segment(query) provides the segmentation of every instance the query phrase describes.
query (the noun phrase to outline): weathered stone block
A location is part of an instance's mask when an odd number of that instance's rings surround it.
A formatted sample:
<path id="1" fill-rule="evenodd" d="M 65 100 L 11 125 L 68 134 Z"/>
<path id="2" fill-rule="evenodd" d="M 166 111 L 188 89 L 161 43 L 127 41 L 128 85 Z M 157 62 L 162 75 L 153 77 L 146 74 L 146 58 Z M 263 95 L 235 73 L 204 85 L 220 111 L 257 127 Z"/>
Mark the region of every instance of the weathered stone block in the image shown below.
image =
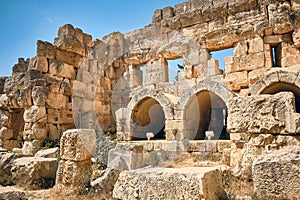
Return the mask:
<path id="1" fill-rule="evenodd" d="M 221 178 L 222 166 L 217 167 L 197 168 L 185 168 L 175 169 L 169 168 L 151 168 L 128 171 L 121 172 L 113 191 L 113 197 L 118 199 L 129 200 L 138 198 L 141 199 L 149 199 L 147 198 L 156 199 L 207 199 L 216 200 L 222 198 L 225 194 L 222 183 L 222 176 Z M 170 187 L 170 180 L 172 183 L 172 187 Z"/>
<path id="2" fill-rule="evenodd" d="M 74 66 L 75 68 L 79 68 L 81 65 L 83 61 L 83 57 L 82 56 L 75 53 L 70 52 L 62 50 L 57 50 L 56 54 L 56 58 L 57 60 L 70 65 Z"/>
<path id="3" fill-rule="evenodd" d="M 44 73 L 47 73 L 49 69 L 48 62 L 48 60 L 44 57 L 37 56 L 36 61 L 35 67 L 39 70 Z"/>
<path id="4" fill-rule="evenodd" d="M 173 17 L 174 15 L 174 8 L 170 6 L 165 7 L 163 9 L 163 14 L 162 12 L 163 18 L 164 19 L 168 19 Z"/>
<path id="5" fill-rule="evenodd" d="M 5 111 L 1 109 L 0 110 L 0 125 L 1 127 L 6 126 L 6 127 L 8 126 L 9 116 L 9 112 Z M 0 107 L 2 107 L 1 100 L 1 96 L 0 99 Z M 6 96 L 5 94 L 4 96 Z"/>
<path id="6" fill-rule="evenodd" d="M 45 140 L 47 137 L 48 136 L 47 133 L 46 127 L 44 123 L 35 123 L 32 127 L 30 131 L 33 136 L 34 139 L 39 140 Z"/>
<path id="7" fill-rule="evenodd" d="M 85 56 L 85 49 L 84 47 L 76 37 L 68 35 L 64 35 L 56 38 L 55 39 L 54 45 L 59 49 L 74 53 L 79 54 L 77 55 Z"/>
<path id="8" fill-rule="evenodd" d="M 18 61 L 18 63 L 14 65 L 12 69 L 13 74 L 14 75 L 12 76 L 17 75 L 21 73 L 25 73 L 26 72 L 28 68 L 29 60 L 26 60 L 25 62 L 24 58 L 19 58 Z"/>
<path id="9" fill-rule="evenodd" d="M 143 145 L 133 144 L 119 143 L 115 148 L 109 151 L 108 158 L 108 167 L 112 169 L 115 169 L 120 171 L 127 170 L 136 169 L 140 167 L 142 167 L 143 161 Z"/>
<path id="10" fill-rule="evenodd" d="M 224 60 L 225 69 L 225 73 L 231 73 L 233 69 L 233 65 L 234 61 L 233 60 L 233 56 L 226 56 Z"/>
<path id="11" fill-rule="evenodd" d="M 264 43 L 273 45 L 277 45 L 283 41 L 283 35 L 267 35 L 269 36 L 265 36 L 264 39 Z"/>
<path id="12" fill-rule="evenodd" d="M 176 4 L 174 7 L 174 14 L 176 15 L 184 13 L 188 11 L 189 11 L 190 7 L 190 3 L 188 2 L 184 2 L 182 3 Z"/>
<path id="13" fill-rule="evenodd" d="M 247 55 L 248 49 L 247 42 L 245 41 L 241 41 L 237 42 L 237 43 L 234 48 L 234 57 L 239 57 Z"/>
<path id="14" fill-rule="evenodd" d="M 259 197 L 284 197 L 288 199 L 294 199 L 300 198 L 300 181 L 299 177 L 300 171 L 300 146 L 291 146 L 286 148 L 278 150 L 274 150 L 267 153 L 254 160 L 252 168 L 253 174 L 253 179 L 255 191 Z"/>
<path id="15" fill-rule="evenodd" d="M 144 84 L 147 85 L 159 82 L 168 82 L 168 64 L 166 60 L 162 58 L 162 59 L 157 60 L 147 64 L 146 67 L 146 72 Z"/>
<path id="16" fill-rule="evenodd" d="M 45 106 L 45 103 L 48 96 L 48 90 L 41 86 L 36 86 L 34 87 L 33 87 L 31 95 L 32 96 L 33 104 L 37 106 Z"/>
<path id="17" fill-rule="evenodd" d="M 107 168 L 105 171 L 104 175 L 91 182 L 92 190 L 93 191 L 96 193 L 101 194 L 112 194 L 113 188 L 114 188 L 114 184 L 116 183 L 120 173 L 118 170 L 111 169 Z"/>
<path id="18" fill-rule="evenodd" d="M 248 86 L 248 75 L 247 71 L 243 71 L 241 72 L 237 72 L 229 73 L 225 74 L 225 79 L 228 83 L 230 88 L 233 90 L 240 90 L 242 86 Z"/>
<path id="19" fill-rule="evenodd" d="M 152 17 L 152 21 L 153 23 L 158 22 L 160 22 L 162 19 L 162 9 L 157 9 L 159 10 L 155 10 L 153 16 Z"/>
<path id="20" fill-rule="evenodd" d="M 96 143 L 96 135 L 95 130 L 89 129 L 72 129 L 74 130 L 69 130 L 63 133 L 60 144 L 60 154 L 62 159 L 70 161 L 77 161 L 75 162 L 90 160 L 93 155 L 95 151 Z"/>
<path id="21" fill-rule="evenodd" d="M 300 64 L 300 57 L 297 55 L 289 55 L 291 56 L 283 57 L 281 60 L 281 66 L 284 67 L 288 67 L 293 66 L 299 64 Z"/>
<path id="22" fill-rule="evenodd" d="M 295 133 L 295 122 L 293 118 L 295 110 L 294 103 L 294 95 L 289 92 L 282 92 L 274 95 L 266 95 L 243 97 L 237 97 L 233 98 L 228 101 L 228 107 L 227 130 L 230 133 L 272 133 L 276 134 L 281 133 Z"/>
<path id="23" fill-rule="evenodd" d="M 59 62 L 55 60 L 50 60 L 49 73 L 60 77 L 69 78 L 74 80 L 76 75 L 76 74 L 75 70 L 73 66 L 68 64 Z"/>
<path id="24" fill-rule="evenodd" d="M 64 187 L 68 187 L 73 188 L 80 192 L 86 191 L 87 188 L 90 184 L 90 180 L 92 173 L 92 164 L 90 159 L 88 160 L 83 161 L 77 162 L 79 161 L 65 160 L 61 160 L 58 167 L 56 179 L 56 185 L 63 185 Z"/>
<path id="25" fill-rule="evenodd" d="M 229 141 L 225 140 L 218 140 L 217 143 L 217 152 L 222 152 L 223 154 L 224 150 L 225 149 L 230 149 L 232 144 L 232 141 L 228 140 Z"/>
<path id="26" fill-rule="evenodd" d="M 35 105 L 29 108 L 26 108 L 24 114 L 24 121 L 27 122 L 45 122 L 46 120 L 46 111 L 45 107 L 42 107 L 36 106 Z"/>
<path id="27" fill-rule="evenodd" d="M 8 140 L 12 138 L 13 138 L 14 134 L 13 135 L 13 130 L 11 129 L 5 128 L 7 127 L 2 127 L 0 130 L 0 140 Z"/>
<path id="28" fill-rule="evenodd" d="M 57 168 L 58 168 L 58 163 L 57 159 L 53 158 L 47 158 L 27 157 L 22 157 L 24 158 L 19 158 L 13 161 L 13 168 L 11 169 L 13 178 L 14 178 L 18 186 L 28 189 L 45 189 L 54 186 Z"/>
<path id="29" fill-rule="evenodd" d="M 48 134 L 49 134 L 49 138 L 52 139 L 56 139 L 60 138 L 61 135 L 58 131 L 58 129 L 56 125 L 51 124 L 47 124 L 46 126 Z"/>
<path id="30" fill-rule="evenodd" d="M 14 139 L 9 139 L 11 140 L 5 140 L 1 141 L 0 139 L 0 146 L 1 146 L 5 149 L 11 150 L 15 148 L 19 148 L 21 147 L 20 142 Z"/>
<path id="31" fill-rule="evenodd" d="M 68 97 L 60 93 L 49 92 L 48 97 L 46 101 L 46 104 L 47 108 L 58 109 L 66 108 L 69 101 Z"/>
<path id="32" fill-rule="evenodd" d="M 55 47 L 50 43 L 45 41 L 38 40 L 37 43 L 37 56 L 41 56 L 49 59 L 53 59 L 55 57 L 56 53 Z"/>
<path id="33" fill-rule="evenodd" d="M 59 149 L 57 146 L 56 148 L 52 148 L 44 150 L 40 150 L 33 156 L 37 157 L 52 158 L 58 158 L 59 153 Z"/>
<path id="34" fill-rule="evenodd" d="M 250 40 L 249 44 L 249 48 L 248 53 L 256 53 L 263 52 L 264 50 L 264 42 L 262 38 L 258 37 L 259 38 L 256 38 L 252 40 Z"/>
<path id="35" fill-rule="evenodd" d="M 25 141 L 22 148 L 22 153 L 25 155 L 29 155 L 33 156 L 40 148 L 43 141 L 41 140 L 35 140 L 31 141 Z"/>
<path id="36" fill-rule="evenodd" d="M 28 198 L 28 197 L 25 192 L 15 190 L 11 191 L 7 190 L 9 191 L 4 191 L 6 190 L 0 192 L 0 199 L 4 199 L 17 200 L 17 199 L 20 200 L 27 200 Z"/>
<path id="37" fill-rule="evenodd" d="M 252 85 L 258 81 L 267 71 L 267 69 L 263 68 L 261 69 L 254 70 L 249 72 L 248 75 L 249 85 Z"/>
<path id="38" fill-rule="evenodd" d="M 294 41 L 294 45 L 299 48 L 300 46 L 300 28 L 298 28 L 295 30 L 294 31 L 292 35 L 293 41 Z"/>
<path id="39" fill-rule="evenodd" d="M 283 47 L 281 50 L 281 57 L 287 57 L 293 55 L 297 56 L 298 55 L 300 54 L 299 50 L 295 47 Z"/>
<path id="40" fill-rule="evenodd" d="M 30 59 L 28 68 L 32 69 L 36 69 L 44 73 L 47 73 L 48 71 L 48 61 L 46 57 L 39 56 L 35 56 Z"/>

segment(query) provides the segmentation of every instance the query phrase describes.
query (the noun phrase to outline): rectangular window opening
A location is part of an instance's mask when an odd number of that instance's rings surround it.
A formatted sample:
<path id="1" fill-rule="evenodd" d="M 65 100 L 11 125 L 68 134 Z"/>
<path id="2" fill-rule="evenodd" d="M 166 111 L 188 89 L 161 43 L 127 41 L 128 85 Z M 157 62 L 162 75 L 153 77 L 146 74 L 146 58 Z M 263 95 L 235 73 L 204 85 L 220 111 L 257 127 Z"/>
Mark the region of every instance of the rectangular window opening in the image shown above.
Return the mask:
<path id="1" fill-rule="evenodd" d="M 180 77 L 180 73 L 184 71 L 184 69 L 183 58 L 177 58 L 179 59 L 167 60 L 168 64 L 168 81 L 171 82 L 175 82 L 180 80 L 179 75 Z"/>
<path id="2" fill-rule="evenodd" d="M 144 87 L 145 83 L 146 69 L 146 66 L 144 65 L 140 66 L 139 65 L 139 70 L 143 71 L 142 72 L 142 84 Z"/>
<path id="3" fill-rule="evenodd" d="M 213 69 L 209 70 L 212 71 L 210 74 L 211 75 L 223 74 L 225 72 L 230 72 L 233 65 L 233 62 L 234 48 L 230 48 L 226 49 L 215 51 L 210 52 L 211 57 L 210 60 L 213 60 L 209 62 L 209 67 Z M 213 62 L 215 60 L 218 62 Z"/>
<path id="4" fill-rule="evenodd" d="M 279 46 L 281 45 L 277 45 L 275 46 L 271 46 L 271 50 L 272 64 L 273 67 L 281 67 L 280 56 L 280 50 Z"/>

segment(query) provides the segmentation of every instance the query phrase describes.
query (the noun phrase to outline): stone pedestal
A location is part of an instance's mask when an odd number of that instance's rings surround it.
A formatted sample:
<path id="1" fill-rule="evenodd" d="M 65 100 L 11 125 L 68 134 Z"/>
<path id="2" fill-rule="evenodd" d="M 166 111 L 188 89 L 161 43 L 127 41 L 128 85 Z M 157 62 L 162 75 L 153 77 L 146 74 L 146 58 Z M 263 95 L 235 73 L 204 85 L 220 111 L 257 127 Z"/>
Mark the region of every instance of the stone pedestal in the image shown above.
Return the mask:
<path id="1" fill-rule="evenodd" d="M 75 189 L 75 190 L 79 192 L 84 191 L 86 187 L 90 186 L 90 180 L 92 172 L 92 166 L 91 159 L 93 155 L 95 150 L 96 140 L 96 134 L 94 130 L 90 129 L 75 129 L 73 130 L 69 130 L 64 133 L 61 139 L 60 151 L 61 161 L 60 160 L 57 173 L 56 184 Z"/>

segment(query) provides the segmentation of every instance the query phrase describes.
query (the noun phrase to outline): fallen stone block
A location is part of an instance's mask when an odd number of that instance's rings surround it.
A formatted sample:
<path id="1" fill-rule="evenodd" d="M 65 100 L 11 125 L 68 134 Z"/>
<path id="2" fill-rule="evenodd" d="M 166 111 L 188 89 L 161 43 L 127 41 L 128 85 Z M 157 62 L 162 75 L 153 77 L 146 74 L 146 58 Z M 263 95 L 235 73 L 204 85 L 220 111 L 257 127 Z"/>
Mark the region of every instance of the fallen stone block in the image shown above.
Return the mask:
<path id="1" fill-rule="evenodd" d="M 49 148 L 51 149 L 42 150 L 38 151 L 35 155 L 35 157 L 39 157 L 50 158 L 57 158 L 59 153 L 59 148 Z"/>
<path id="2" fill-rule="evenodd" d="M 108 166 L 109 168 L 119 170 L 119 171 L 136 169 L 142 166 L 143 162 L 143 147 L 142 145 L 134 144 L 120 143 L 118 144 L 117 144 L 116 148 L 110 150 L 108 154 Z"/>
<path id="3" fill-rule="evenodd" d="M 300 146 L 291 146 L 278 150 L 274 150 L 267 153 L 254 160 L 252 167 L 254 187 L 256 193 L 258 197 L 263 198 L 278 198 L 285 197 L 285 199 L 296 199 L 300 198 Z"/>
<path id="4" fill-rule="evenodd" d="M 222 166 L 215 167 L 201 167 L 179 168 L 146 168 L 135 170 L 121 172 L 113 191 L 113 197 L 119 199 L 125 200 L 142 199 L 203 199 L 216 200 L 226 196 L 223 188 L 221 172 L 226 167 Z"/>
<path id="5" fill-rule="evenodd" d="M 45 189 L 50 188 L 54 186 L 57 168 L 58 168 L 58 163 L 57 159 L 53 158 L 49 158 L 27 157 L 23 157 L 21 158 L 15 159 L 12 164 L 12 166 L 11 170 L 12 176 L 15 181 L 16 185 L 26 189 Z"/>
<path id="6" fill-rule="evenodd" d="M 60 152 L 61 158 L 64 160 L 81 161 L 90 160 L 93 155 L 95 151 L 96 143 L 96 135 L 95 130 L 91 129 L 75 129 L 73 130 L 69 130 L 65 132 L 64 133 L 61 139 L 60 146 Z"/>
<path id="7" fill-rule="evenodd" d="M 113 169 L 107 168 L 102 176 L 91 182 L 92 191 L 99 194 L 109 194 L 111 197 L 114 186 L 115 182 L 116 183 L 120 173 L 120 171 Z"/>

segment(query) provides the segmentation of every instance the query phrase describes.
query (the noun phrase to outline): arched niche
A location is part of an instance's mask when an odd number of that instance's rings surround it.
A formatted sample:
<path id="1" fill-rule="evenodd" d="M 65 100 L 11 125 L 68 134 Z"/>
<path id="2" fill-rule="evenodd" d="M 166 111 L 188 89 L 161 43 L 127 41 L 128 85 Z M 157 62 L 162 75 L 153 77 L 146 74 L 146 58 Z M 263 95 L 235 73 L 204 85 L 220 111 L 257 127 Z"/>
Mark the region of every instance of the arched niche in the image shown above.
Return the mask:
<path id="1" fill-rule="evenodd" d="M 207 90 L 203 90 L 193 95 L 188 104 L 184 112 L 184 137 L 193 140 L 201 140 L 208 139 L 208 135 L 212 140 L 223 139 L 229 139 L 229 135 L 226 131 L 226 123 L 227 109 L 226 104 L 221 97 L 213 92 Z"/>
<path id="2" fill-rule="evenodd" d="M 130 130 L 132 136 L 132 140 L 142 140 L 147 139 L 147 133 L 151 133 L 155 134 L 153 139 L 165 139 L 165 131 L 164 133 L 165 125 L 165 115 L 162 107 L 158 101 L 153 98 L 149 97 L 146 97 L 136 104 L 131 113 L 131 121 Z"/>

